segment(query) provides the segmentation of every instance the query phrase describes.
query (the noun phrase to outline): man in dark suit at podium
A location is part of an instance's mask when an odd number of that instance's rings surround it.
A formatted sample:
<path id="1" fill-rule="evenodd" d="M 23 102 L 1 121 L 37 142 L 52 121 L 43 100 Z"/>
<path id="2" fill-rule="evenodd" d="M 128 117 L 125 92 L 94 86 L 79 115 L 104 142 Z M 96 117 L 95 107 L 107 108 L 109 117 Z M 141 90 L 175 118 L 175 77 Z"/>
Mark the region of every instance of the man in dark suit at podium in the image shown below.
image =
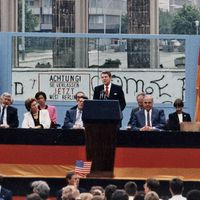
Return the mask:
<path id="1" fill-rule="evenodd" d="M 107 100 L 105 99 L 112 100 L 119 100 L 119 102 L 121 110 L 125 110 L 124 109 L 126 105 L 125 96 L 124 98 L 124 93 L 121 86 L 111 83 L 112 76 L 110 72 L 108 71 L 103 71 L 101 74 L 102 83 L 104 84 L 95 87 L 94 92 L 93 99 L 98 99 Z"/>

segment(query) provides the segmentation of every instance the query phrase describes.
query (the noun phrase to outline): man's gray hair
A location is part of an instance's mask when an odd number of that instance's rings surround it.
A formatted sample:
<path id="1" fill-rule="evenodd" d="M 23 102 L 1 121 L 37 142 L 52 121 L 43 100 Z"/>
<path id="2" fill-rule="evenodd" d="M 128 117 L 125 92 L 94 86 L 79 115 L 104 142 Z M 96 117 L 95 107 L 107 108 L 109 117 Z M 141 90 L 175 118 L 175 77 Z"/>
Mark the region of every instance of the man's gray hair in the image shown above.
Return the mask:
<path id="1" fill-rule="evenodd" d="M 50 188 L 48 184 L 44 181 L 38 180 L 40 181 L 36 181 L 32 182 L 31 187 L 33 188 L 33 192 L 38 193 L 42 199 L 47 199 L 49 196 Z"/>
<path id="2" fill-rule="evenodd" d="M 2 93 L 0 97 L 1 99 L 5 97 L 9 97 L 11 100 L 11 104 L 12 104 L 14 100 L 13 101 L 12 94 L 8 93 L 9 92 L 5 92 L 3 93 Z"/>
<path id="3" fill-rule="evenodd" d="M 12 99 L 12 95 L 10 93 L 6 92 L 5 92 L 1 94 L 1 97 L 11 97 Z"/>

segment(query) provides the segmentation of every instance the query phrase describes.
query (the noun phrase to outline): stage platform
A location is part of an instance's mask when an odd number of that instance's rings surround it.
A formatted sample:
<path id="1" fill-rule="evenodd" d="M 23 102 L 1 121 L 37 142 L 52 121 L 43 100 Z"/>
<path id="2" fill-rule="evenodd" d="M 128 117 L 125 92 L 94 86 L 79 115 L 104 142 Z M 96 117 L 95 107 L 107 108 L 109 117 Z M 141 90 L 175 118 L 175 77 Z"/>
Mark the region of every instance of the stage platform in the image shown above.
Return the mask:
<path id="1" fill-rule="evenodd" d="M 111 183 L 116 184 L 122 188 L 125 182 L 132 180 L 136 181 L 142 191 L 145 178 L 152 177 L 159 179 L 162 187 L 161 191 L 164 196 L 168 194 L 168 181 L 175 176 L 181 177 L 185 183 L 185 190 L 200 187 L 200 133 L 190 132 L 143 132 L 119 131 L 117 135 L 117 139 L 115 159 L 114 170 L 114 178 L 108 178 L 104 177 L 98 178 L 89 178 L 81 180 L 82 186 L 88 189 L 93 185 L 100 185 L 104 186 Z M 4 174 L 6 178 L 4 183 L 6 187 L 12 189 L 15 195 L 20 196 L 29 193 L 29 183 L 34 180 L 39 179 L 47 180 L 51 187 L 51 195 L 54 196 L 56 191 L 65 185 L 64 179 L 66 172 L 74 170 L 75 160 L 86 160 L 85 141 L 84 131 L 74 130 L 64 130 L 60 129 L 50 130 L 18 129 L 0 129 L 0 173 Z"/>

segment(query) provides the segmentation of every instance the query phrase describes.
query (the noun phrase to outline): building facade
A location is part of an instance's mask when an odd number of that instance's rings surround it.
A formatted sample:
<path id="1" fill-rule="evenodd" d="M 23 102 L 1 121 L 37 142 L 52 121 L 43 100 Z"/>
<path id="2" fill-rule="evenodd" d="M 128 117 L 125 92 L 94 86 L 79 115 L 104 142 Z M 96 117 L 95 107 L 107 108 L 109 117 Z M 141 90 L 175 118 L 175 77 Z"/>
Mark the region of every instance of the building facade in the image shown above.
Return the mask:
<path id="1" fill-rule="evenodd" d="M 89 0 L 89 32 L 92 33 L 121 33 L 122 17 L 126 15 L 127 13 L 127 0 Z"/>
<path id="2" fill-rule="evenodd" d="M 159 24 L 159 17 L 158 19 L 159 12 L 158 7 L 159 9 L 158 1 L 156 0 L 129 0 L 127 1 L 128 15 L 128 33 L 131 34 L 158 34 L 159 30 L 158 28 Z M 143 40 L 137 39 L 139 40 L 136 40 L 128 41 L 127 52 L 128 50 L 128 67 L 131 68 L 149 68 L 153 67 L 153 68 L 157 67 L 158 50 L 158 46 L 157 41 Z"/>
<path id="3" fill-rule="evenodd" d="M 18 28 L 18 1 L 14 0 L 4 1 L 6 0 L 0 0 L 0 31 L 3 32 L 16 32 Z"/>

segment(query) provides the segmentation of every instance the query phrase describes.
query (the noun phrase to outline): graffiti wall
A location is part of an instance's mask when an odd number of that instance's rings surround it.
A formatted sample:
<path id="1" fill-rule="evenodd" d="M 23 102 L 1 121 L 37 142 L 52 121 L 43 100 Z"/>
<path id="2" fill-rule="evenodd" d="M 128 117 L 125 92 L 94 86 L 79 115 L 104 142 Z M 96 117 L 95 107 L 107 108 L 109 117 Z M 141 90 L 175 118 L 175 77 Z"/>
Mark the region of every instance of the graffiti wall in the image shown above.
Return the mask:
<path id="1" fill-rule="evenodd" d="M 13 71 L 12 88 L 15 101 L 16 100 L 24 100 L 28 97 L 33 97 L 35 93 L 39 90 L 41 90 L 45 92 L 49 101 L 74 101 L 73 95 L 78 91 L 84 91 L 87 96 L 92 99 L 94 87 L 99 84 L 101 84 L 100 76 L 100 72 L 94 71 L 80 71 L 75 71 L 55 72 L 49 71 L 41 72 L 31 71 Z M 184 70 L 156 70 L 152 70 L 128 71 L 112 71 L 112 82 L 116 84 L 121 85 L 124 91 L 127 102 L 135 102 L 135 98 L 137 94 L 142 91 L 149 94 L 152 94 L 156 103 L 169 103 L 173 102 L 176 98 L 180 98 L 184 99 L 185 87 L 185 74 Z"/>

